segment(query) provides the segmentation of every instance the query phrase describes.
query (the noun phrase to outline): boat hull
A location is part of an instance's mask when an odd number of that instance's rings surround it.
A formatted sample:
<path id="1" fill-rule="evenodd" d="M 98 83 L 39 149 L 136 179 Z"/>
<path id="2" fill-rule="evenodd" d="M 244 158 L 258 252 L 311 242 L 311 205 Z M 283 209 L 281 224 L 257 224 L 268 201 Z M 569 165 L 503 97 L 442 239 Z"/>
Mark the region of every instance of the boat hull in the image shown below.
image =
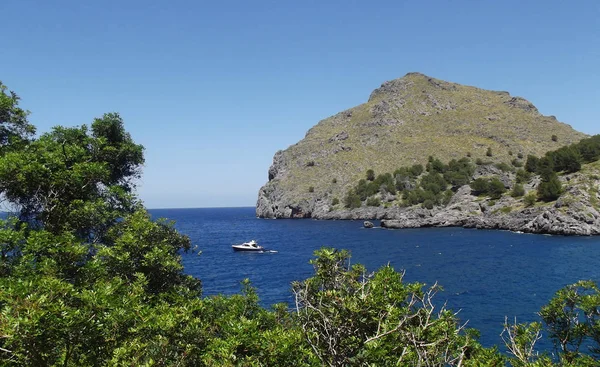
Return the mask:
<path id="1" fill-rule="evenodd" d="M 233 245 L 232 247 L 234 251 L 254 252 L 260 252 L 265 250 L 262 247 L 258 248 L 251 248 L 243 246 L 239 246 Z"/>

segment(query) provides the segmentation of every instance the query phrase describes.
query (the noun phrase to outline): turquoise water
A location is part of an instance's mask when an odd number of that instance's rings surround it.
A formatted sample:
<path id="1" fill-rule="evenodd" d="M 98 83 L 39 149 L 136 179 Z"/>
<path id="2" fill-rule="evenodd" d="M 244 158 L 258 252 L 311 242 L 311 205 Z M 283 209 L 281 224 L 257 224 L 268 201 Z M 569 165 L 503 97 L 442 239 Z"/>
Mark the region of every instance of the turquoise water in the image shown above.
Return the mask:
<path id="1" fill-rule="evenodd" d="M 406 270 L 406 281 L 418 281 L 432 284 L 437 281 L 444 287 L 444 292 L 438 294 L 438 303 L 447 302 L 449 308 L 458 311 L 461 319 L 481 331 L 481 341 L 486 345 L 502 343 L 499 337 L 505 316 L 520 322 L 540 321 L 536 313 L 559 288 L 581 279 L 600 281 L 600 237 L 572 237 L 519 234 L 509 232 L 455 228 L 435 228 L 394 230 L 362 228 L 362 221 L 270 220 L 255 218 L 254 208 L 208 208 L 204 209 L 159 209 L 150 211 L 154 217 L 164 217 L 174 220 L 178 229 L 189 236 L 198 250 L 183 256 L 185 271 L 201 279 L 205 295 L 237 293 L 240 289 L 239 282 L 248 277 L 257 289 L 262 302 L 266 307 L 277 302 L 293 303 L 290 282 L 311 277 L 312 267 L 308 263 L 314 250 L 324 246 L 348 249 L 352 254 L 352 261 L 362 263 L 373 271 L 389 262 L 396 270 Z M 263 246 L 279 252 L 270 254 L 232 252 L 231 245 L 255 238 Z M 542 347 L 549 348 L 549 343 L 541 343 Z"/>

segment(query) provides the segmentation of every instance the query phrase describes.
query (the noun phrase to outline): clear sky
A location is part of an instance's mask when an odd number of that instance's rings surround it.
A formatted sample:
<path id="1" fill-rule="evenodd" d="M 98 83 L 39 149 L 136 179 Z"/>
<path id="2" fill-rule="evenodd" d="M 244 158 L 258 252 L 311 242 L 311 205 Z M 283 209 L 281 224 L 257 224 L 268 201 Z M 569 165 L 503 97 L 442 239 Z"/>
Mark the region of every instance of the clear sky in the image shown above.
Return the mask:
<path id="1" fill-rule="evenodd" d="M 266 182 L 273 154 L 303 138 L 306 131 L 321 119 L 366 101 L 371 91 L 383 82 L 415 70 L 440 79 L 497 90 L 504 90 L 532 101 L 544 114 L 551 115 L 588 134 L 600 134 L 600 0 L 557 1 L 401 1 L 285 1 L 199 1 L 105 0 L 101 1 L 63 0 L 0 0 L 0 80 L 22 97 L 22 106 L 32 111 L 30 119 L 42 133 L 59 124 L 67 126 L 87 124 L 105 112 L 118 111 L 135 140 L 146 147 L 146 163 L 139 193 L 149 208 L 170 207 L 254 206 L 259 187 Z"/>

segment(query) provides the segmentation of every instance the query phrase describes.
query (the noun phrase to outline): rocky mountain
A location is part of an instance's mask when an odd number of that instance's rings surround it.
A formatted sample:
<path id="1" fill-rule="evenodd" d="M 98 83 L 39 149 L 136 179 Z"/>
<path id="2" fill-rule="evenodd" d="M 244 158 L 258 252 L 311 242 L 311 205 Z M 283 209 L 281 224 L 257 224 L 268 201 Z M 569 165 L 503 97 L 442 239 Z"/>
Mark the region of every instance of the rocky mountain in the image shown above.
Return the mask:
<path id="1" fill-rule="evenodd" d="M 546 152 L 578 141 L 587 136 L 550 116 L 543 116 L 531 102 L 502 91 L 491 91 L 435 79 L 419 73 L 410 73 L 401 78 L 386 82 L 372 92 L 367 102 L 321 121 L 308 131 L 304 139 L 284 150 L 277 152 L 268 173 L 268 181 L 259 191 L 256 213 L 261 218 L 284 218 L 355 219 L 386 218 L 397 222 L 384 222 L 389 226 L 458 225 L 506 228 L 519 226 L 510 224 L 480 223 L 485 216 L 472 214 L 477 212 L 500 213 L 501 200 L 495 201 L 491 207 L 472 208 L 466 202 L 475 205 L 474 196 L 470 197 L 468 187 L 457 191 L 450 204 L 445 207 L 428 210 L 420 207 L 400 208 L 394 200 L 379 208 L 363 207 L 350 210 L 337 203 L 371 169 L 378 173 L 392 172 L 399 167 L 415 164 L 426 164 L 430 155 L 446 161 L 468 157 L 474 161 L 485 159 L 490 167 L 499 162 L 509 162 L 517 156 L 524 157 L 530 154 L 541 156 Z M 462 212 L 471 213 L 474 220 L 463 214 L 449 216 L 447 210 L 454 206 L 460 206 Z M 504 177 L 508 188 L 511 177 Z M 501 214 L 509 214 L 506 208 Z"/>

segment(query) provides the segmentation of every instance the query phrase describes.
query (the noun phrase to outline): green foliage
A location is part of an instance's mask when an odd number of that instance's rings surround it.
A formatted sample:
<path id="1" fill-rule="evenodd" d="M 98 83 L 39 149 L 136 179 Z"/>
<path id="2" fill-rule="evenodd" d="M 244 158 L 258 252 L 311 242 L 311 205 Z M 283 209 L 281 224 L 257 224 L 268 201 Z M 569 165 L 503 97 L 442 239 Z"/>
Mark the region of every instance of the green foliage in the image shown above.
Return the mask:
<path id="1" fill-rule="evenodd" d="M 4 155 L 7 151 L 19 148 L 26 144 L 35 133 L 35 127 L 29 123 L 27 118 L 30 112 L 24 110 L 19 107 L 20 98 L 15 92 L 9 91 L 5 85 L 0 82 L 0 155 Z"/>
<path id="2" fill-rule="evenodd" d="M 308 189 L 309 194 L 310 193 L 313 193 L 314 191 L 314 186 L 310 186 Z"/>
<path id="3" fill-rule="evenodd" d="M 470 186 L 472 190 L 475 195 L 487 194 L 489 190 L 489 180 L 480 177 L 470 183 Z"/>
<path id="4" fill-rule="evenodd" d="M 334 206 L 339 204 L 339 199 L 336 197 L 332 199 L 331 205 Z"/>
<path id="5" fill-rule="evenodd" d="M 583 345 L 589 345 L 594 354 L 600 353 L 600 297 L 600 292 L 596 283 L 589 281 L 580 281 L 558 291 L 549 303 L 541 309 L 540 315 L 547 327 L 549 336 L 554 343 L 556 348 L 560 353 L 561 361 L 568 363 L 573 363 L 584 356 L 582 349 Z"/>
<path id="6" fill-rule="evenodd" d="M 488 196 L 493 199 L 499 199 L 506 191 L 504 184 L 496 177 L 491 179 L 479 178 L 470 183 L 471 191 L 476 195 L 480 195 L 484 194 Z"/>
<path id="7" fill-rule="evenodd" d="M 433 209 L 434 205 L 434 204 L 433 200 L 429 199 L 426 199 L 422 204 L 423 208 L 429 209 Z"/>
<path id="8" fill-rule="evenodd" d="M 373 169 L 368 169 L 366 173 L 366 179 L 370 181 L 373 181 L 375 178 L 375 174 Z"/>
<path id="9" fill-rule="evenodd" d="M 511 162 L 511 163 L 514 167 L 519 168 L 523 167 L 523 162 L 517 159 L 513 159 Z"/>
<path id="10" fill-rule="evenodd" d="M 7 152 L 0 161 L 0 189 L 8 200 L 16 205 L 21 219 L 32 224 L 43 223 L 45 229 L 54 233 L 58 233 L 64 230 L 74 231 L 83 238 L 101 239 L 106 229 L 121 217 L 136 210 L 140 204 L 131 193 L 139 176 L 143 162 L 143 147 L 134 143 L 129 135 L 124 129 L 122 119 L 116 114 L 105 114 L 102 118 L 93 120 L 91 133 L 85 125 L 74 128 L 55 127 L 52 131 L 29 143 L 21 149 Z"/>
<path id="11" fill-rule="evenodd" d="M 350 190 L 344 199 L 344 206 L 347 208 L 352 209 L 361 207 L 362 203 L 360 196 L 354 192 L 355 191 Z"/>
<path id="12" fill-rule="evenodd" d="M 525 170 L 528 172 L 533 173 L 537 171 L 538 164 L 539 162 L 539 158 L 533 155 L 528 155 L 527 158 L 525 165 Z"/>
<path id="13" fill-rule="evenodd" d="M 335 177 L 333 180 L 332 178 L 332 183 L 335 184 L 337 183 L 337 179 Z"/>
<path id="14" fill-rule="evenodd" d="M 486 156 L 491 157 L 493 156 L 493 153 L 491 147 L 488 147 L 487 151 L 486 152 Z"/>
<path id="15" fill-rule="evenodd" d="M 379 198 L 375 197 L 371 197 L 367 199 L 366 204 L 368 206 L 377 207 L 381 205 L 381 202 Z"/>
<path id="16" fill-rule="evenodd" d="M 531 173 L 523 169 L 519 169 L 516 173 L 516 182 L 520 184 L 527 183 L 531 178 Z"/>
<path id="17" fill-rule="evenodd" d="M 518 160 L 519 159 L 523 159 L 524 157 L 523 153 L 519 152 L 517 155 Z"/>
<path id="18" fill-rule="evenodd" d="M 558 139 L 557 135 L 552 134 L 554 135 L 551 136 L 551 140 L 555 142 L 559 141 L 558 140 Z"/>
<path id="19" fill-rule="evenodd" d="M 333 366 L 366 365 L 380 366 L 397 365 L 415 366 L 420 365 L 433 365 L 437 366 L 454 365 L 459 359 L 470 360 L 484 355 L 485 351 L 467 334 L 462 332 L 455 315 L 443 307 L 437 309 L 431 301 L 438 289 L 437 284 L 425 290 L 420 283 L 403 283 L 403 273 L 397 272 L 388 265 L 369 275 L 361 264 L 350 266 L 349 252 L 324 248 L 315 252 L 316 258 L 311 261 L 315 270 L 314 276 L 302 282 L 295 282 L 292 286 L 295 295 L 298 320 L 304 331 L 304 338 L 314 351 L 322 365 Z M 418 343 L 411 342 L 417 336 Z"/>
<path id="20" fill-rule="evenodd" d="M 484 162 L 481 158 L 477 158 L 475 163 L 477 164 L 475 165 L 479 165 L 479 166 L 484 164 Z"/>
<path id="21" fill-rule="evenodd" d="M 522 184 L 516 183 L 518 184 L 515 184 L 511 192 L 511 196 L 516 198 L 518 197 L 523 197 L 521 196 L 525 195 L 525 190 Z"/>
<path id="22" fill-rule="evenodd" d="M 498 178 L 495 177 L 490 180 L 489 185 L 488 195 L 493 199 L 499 199 L 506 191 L 506 189 L 504 185 Z"/>
<path id="23" fill-rule="evenodd" d="M 535 204 L 537 200 L 537 195 L 533 192 L 531 192 L 524 196 L 524 204 L 526 207 L 530 207 L 534 205 Z"/>
<path id="24" fill-rule="evenodd" d="M 494 166 L 504 172 L 510 172 L 514 171 L 513 167 L 504 162 L 499 162 L 501 163 L 498 163 Z"/>
<path id="25" fill-rule="evenodd" d="M 553 201 L 559 198 L 563 191 L 562 184 L 559 179 L 556 173 L 552 172 L 548 177 L 542 178 L 542 181 L 537 188 L 538 192 L 538 198 L 543 201 L 550 202 L 548 201 Z"/>
<path id="26" fill-rule="evenodd" d="M 459 160 L 451 160 L 448 164 L 447 168 L 444 173 L 444 179 L 454 187 L 460 187 L 469 183 L 474 172 L 475 168 L 471 163 L 471 161 L 467 158 L 462 158 Z"/>

